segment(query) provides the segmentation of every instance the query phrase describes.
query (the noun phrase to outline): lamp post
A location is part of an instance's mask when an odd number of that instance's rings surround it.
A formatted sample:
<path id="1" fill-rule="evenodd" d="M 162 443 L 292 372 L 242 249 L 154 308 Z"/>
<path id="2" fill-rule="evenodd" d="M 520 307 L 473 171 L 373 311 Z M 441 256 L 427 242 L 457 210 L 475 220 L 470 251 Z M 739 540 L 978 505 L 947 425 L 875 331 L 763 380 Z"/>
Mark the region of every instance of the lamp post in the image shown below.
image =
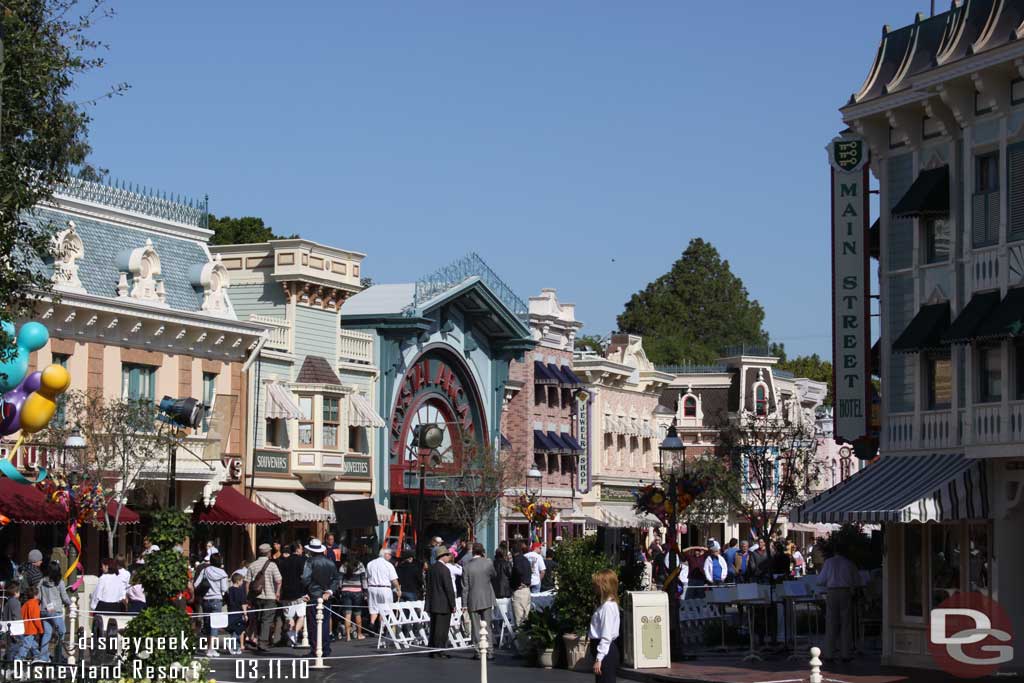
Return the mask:
<path id="1" fill-rule="evenodd" d="M 666 499 L 672 502 L 671 511 L 669 515 L 669 527 L 666 539 L 670 548 L 677 539 L 678 498 L 676 494 L 677 483 L 676 464 L 681 458 L 684 473 L 685 475 L 685 446 L 677 433 L 674 419 L 669 428 L 665 438 L 659 446 L 659 456 L 661 480 L 666 488 Z M 668 466 L 668 473 L 666 477 L 666 462 Z"/>
<path id="2" fill-rule="evenodd" d="M 428 462 L 434 467 L 440 460 L 437 450 L 443 441 L 444 432 L 437 424 L 422 424 L 414 427 L 412 443 L 410 447 L 414 449 L 419 468 L 419 485 L 416 515 L 416 543 L 418 547 L 423 541 L 423 510 L 425 502 L 425 483 L 426 469 Z M 399 555 L 403 549 L 399 548 Z"/>
<path id="3" fill-rule="evenodd" d="M 671 509 L 668 515 L 669 528 L 666 537 L 669 556 L 678 552 L 677 526 L 678 506 L 676 464 L 681 457 L 685 473 L 685 446 L 677 433 L 674 419 L 668 430 L 665 438 L 659 446 L 660 475 L 665 489 L 666 502 L 671 501 Z M 668 587 L 670 644 L 670 657 L 677 660 L 683 658 L 682 644 L 680 636 L 679 611 L 679 595 L 675 588 L 675 582 Z M 679 562 L 685 561 L 681 554 L 678 554 Z M 666 477 L 666 463 L 669 471 Z"/>
<path id="4" fill-rule="evenodd" d="M 530 502 L 535 502 L 542 490 L 542 484 L 543 476 L 539 469 L 533 464 L 528 471 L 526 477 L 526 494 Z M 528 518 L 528 541 L 531 545 L 534 541 L 533 536 L 533 518 Z M 531 488 L 531 481 L 533 485 Z"/>

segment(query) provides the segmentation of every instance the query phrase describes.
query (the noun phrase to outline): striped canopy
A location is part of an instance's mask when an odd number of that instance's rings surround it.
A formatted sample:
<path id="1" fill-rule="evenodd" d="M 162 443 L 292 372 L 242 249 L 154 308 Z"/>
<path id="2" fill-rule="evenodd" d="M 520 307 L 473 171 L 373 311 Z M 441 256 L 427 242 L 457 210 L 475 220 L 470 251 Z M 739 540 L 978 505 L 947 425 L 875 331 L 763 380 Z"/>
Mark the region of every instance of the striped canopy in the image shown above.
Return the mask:
<path id="1" fill-rule="evenodd" d="M 828 490 L 790 511 L 789 521 L 802 523 L 887 522 L 920 522 L 986 519 L 990 517 L 988 485 L 984 461 L 968 459 L 964 454 L 946 454 L 885 456 Z"/>

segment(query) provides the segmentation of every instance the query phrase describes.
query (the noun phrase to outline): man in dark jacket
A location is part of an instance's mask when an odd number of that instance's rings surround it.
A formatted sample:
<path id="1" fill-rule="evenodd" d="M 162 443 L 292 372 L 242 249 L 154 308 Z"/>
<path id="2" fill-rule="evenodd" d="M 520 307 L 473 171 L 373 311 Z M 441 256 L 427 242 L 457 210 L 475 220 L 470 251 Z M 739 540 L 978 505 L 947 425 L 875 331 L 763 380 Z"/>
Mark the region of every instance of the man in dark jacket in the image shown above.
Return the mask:
<path id="1" fill-rule="evenodd" d="M 406 601 L 415 601 L 419 600 L 422 594 L 424 584 L 423 579 L 422 563 L 418 562 L 413 554 L 409 553 L 402 557 L 401 563 L 397 566 L 396 571 L 401 589 L 401 600 Z"/>
<path id="2" fill-rule="evenodd" d="M 452 560 L 451 552 L 443 548 L 438 551 L 437 560 L 430 568 L 427 575 L 425 604 L 424 609 L 430 616 L 430 647 L 438 650 L 447 648 L 451 619 L 456 607 L 456 598 L 451 573 L 447 566 Z M 430 654 L 431 658 L 451 658 L 447 653 L 438 651 Z"/>
<path id="3" fill-rule="evenodd" d="M 329 614 L 325 613 L 323 617 L 322 628 L 318 631 L 316 627 L 316 606 L 318 598 L 322 598 L 326 606 L 331 596 L 337 591 L 340 580 L 340 576 L 333 561 L 325 556 L 325 547 L 318 539 L 313 538 L 305 548 L 309 555 L 302 573 L 302 585 L 306 592 L 307 607 L 306 614 L 307 625 L 311 650 L 308 656 L 312 657 L 316 656 L 317 642 L 322 642 L 322 656 L 330 656 L 330 623 Z"/>

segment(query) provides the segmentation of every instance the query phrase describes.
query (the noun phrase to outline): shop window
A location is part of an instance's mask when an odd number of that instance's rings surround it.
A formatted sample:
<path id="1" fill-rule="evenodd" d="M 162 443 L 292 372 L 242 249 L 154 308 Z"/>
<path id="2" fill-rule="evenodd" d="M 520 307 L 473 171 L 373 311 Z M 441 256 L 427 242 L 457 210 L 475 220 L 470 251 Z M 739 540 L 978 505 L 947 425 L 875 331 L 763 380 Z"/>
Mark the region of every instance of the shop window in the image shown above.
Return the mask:
<path id="1" fill-rule="evenodd" d="M 145 401 L 153 404 L 155 400 L 156 367 L 136 364 L 124 363 L 122 367 L 122 398 L 129 401 Z"/>
<path id="2" fill-rule="evenodd" d="M 979 403 L 1000 402 L 1002 395 L 1002 378 L 1001 345 L 991 345 L 980 348 L 978 352 L 979 366 Z"/>
<path id="3" fill-rule="evenodd" d="M 546 395 L 547 389 L 545 385 L 534 385 L 534 406 L 540 406 L 546 402 Z"/>
<path id="4" fill-rule="evenodd" d="M 546 389 L 547 393 L 547 403 L 549 408 L 559 408 L 559 391 L 558 387 L 550 387 Z"/>
<path id="5" fill-rule="evenodd" d="M 952 403 L 952 363 L 950 355 L 947 350 L 946 352 L 935 352 L 927 354 L 925 358 L 926 366 L 926 378 L 927 406 L 928 410 L 946 410 L 950 408 Z"/>
<path id="6" fill-rule="evenodd" d="M 903 552 L 904 562 L 903 573 L 904 615 L 910 617 L 923 617 L 922 585 L 924 578 L 922 556 L 923 525 L 918 524 L 903 525 L 904 545 Z"/>
<path id="7" fill-rule="evenodd" d="M 266 419 L 266 428 L 265 445 L 277 448 L 288 449 L 287 421 L 283 419 Z"/>
<path id="8" fill-rule="evenodd" d="M 944 217 L 928 218 L 925 222 L 925 260 L 926 264 L 948 262 L 950 257 L 952 245 L 952 226 L 950 221 Z"/>
<path id="9" fill-rule="evenodd" d="M 561 455 L 561 475 L 571 475 L 573 472 L 573 460 L 574 456 L 568 455 Z"/>
<path id="10" fill-rule="evenodd" d="M 322 426 L 323 448 L 328 449 L 339 449 L 338 439 L 339 429 L 339 399 L 335 397 L 324 397 L 322 400 L 322 410 L 323 422 Z"/>
<path id="11" fill-rule="evenodd" d="M 534 458 L 534 465 L 536 469 L 542 472 L 546 471 L 547 467 L 546 456 L 544 453 L 535 453 Z"/>
<path id="12" fill-rule="evenodd" d="M 524 542 L 529 540 L 529 524 L 525 523 L 506 523 L 506 539 L 511 542 Z M 511 545 L 510 550 L 517 551 L 516 547 Z"/>
<path id="13" fill-rule="evenodd" d="M 313 396 L 300 396 L 298 400 L 301 415 L 298 430 L 298 442 L 300 447 L 312 448 L 314 440 L 313 437 L 314 432 L 313 411 Z"/>
<path id="14" fill-rule="evenodd" d="M 349 451 L 365 454 L 369 454 L 369 443 L 368 434 L 366 428 L 350 426 L 348 430 L 349 438 Z"/>
<path id="15" fill-rule="evenodd" d="M 930 570 L 931 608 L 936 607 L 948 598 L 960 592 L 960 574 L 961 558 L 960 535 L 961 525 L 952 525 L 936 524 L 930 526 Z"/>
<path id="16" fill-rule="evenodd" d="M 202 401 L 206 408 L 203 419 L 202 430 L 206 433 L 209 429 L 210 417 L 214 406 L 216 391 L 216 387 L 217 373 L 212 373 L 204 372 L 202 376 L 203 386 L 203 396 Z"/>
<path id="17" fill-rule="evenodd" d="M 688 417 L 695 418 L 697 415 L 697 399 L 693 396 L 688 396 L 684 398 L 683 413 L 684 417 Z"/>
<path id="18" fill-rule="evenodd" d="M 559 458 L 558 454 L 548 454 L 547 459 L 547 465 L 546 470 L 548 475 L 556 474 L 559 470 Z"/>
<path id="19" fill-rule="evenodd" d="M 990 570 L 990 556 L 989 552 L 990 540 L 990 529 L 987 523 L 968 525 L 968 590 L 991 595 Z"/>

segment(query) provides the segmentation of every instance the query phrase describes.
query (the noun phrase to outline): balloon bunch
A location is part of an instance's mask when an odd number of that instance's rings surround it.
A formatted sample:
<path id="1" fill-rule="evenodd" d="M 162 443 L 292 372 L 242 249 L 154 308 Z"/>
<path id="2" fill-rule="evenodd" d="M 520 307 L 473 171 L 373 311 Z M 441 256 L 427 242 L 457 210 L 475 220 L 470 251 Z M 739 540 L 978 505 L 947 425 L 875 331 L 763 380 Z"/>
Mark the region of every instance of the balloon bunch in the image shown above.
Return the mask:
<path id="1" fill-rule="evenodd" d="M 703 480 L 683 477 L 676 481 L 674 495 L 659 486 L 648 484 L 634 492 L 634 508 L 637 512 L 652 514 L 664 524 L 668 524 L 674 514 L 680 513 L 690 506 L 693 500 L 705 492 L 707 486 Z"/>
<path id="2" fill-rule="evenodd" d="M 516 505 L 516 510 L 527 518 L 532 524 L 543 524 L 545 521 L 554 520 L 557 515 L 557 510 L 551 502 L 545 501 L 533 501 L 526 496 L 520 496 Z"/>
<path id="3" fill-rule="evenodd" d="M 2 330 L 14 341 L 6 362 L 0 362 L 0 392 L 2 396 L 0 403 L 0 438 L 20 431 L 19 436 L 7 459 L 0 459 L 0 472 L 16 482 L 24 484 L 41 482 L 47 477 L 46 468 L 41 468 L 36 480 L 29 480 L 19 472 L 14 464 L 15 457 L 26 437 L 43 429 L 49 423 L 56 411 L 58 396 L 67 390 L 70 384 L 70 375 L 63 366 L 51 365 L 41 371 L 27 373 L 30 353 L 44 347 L 48 339 L 48 331 L 42 323 L 30 322 L 23 324 L 15 337 L 15 326 L 9 322 L 1 322 Z"/>
<path id="4" fill-rule="evenodd" d="M 67 514 L 68 524 L 64 546 L 73 545 L 76 551 L 75 563 L 70 563 L 63 577 L 66 582 L 76 568 L 80 573 L 79 579 L 70 587 L 77 588 L 81 583 L 84 569 L 81 563 L 82 547 L 79 530 L 83 525 L 103 518 L 107 503 L 108 494 L 100 483 L 87 480 L 72 482 L 57 474 L 52 474 L 49 478 L 37 484 L 38 488 L 52 501 L 63 506 Z"/>

